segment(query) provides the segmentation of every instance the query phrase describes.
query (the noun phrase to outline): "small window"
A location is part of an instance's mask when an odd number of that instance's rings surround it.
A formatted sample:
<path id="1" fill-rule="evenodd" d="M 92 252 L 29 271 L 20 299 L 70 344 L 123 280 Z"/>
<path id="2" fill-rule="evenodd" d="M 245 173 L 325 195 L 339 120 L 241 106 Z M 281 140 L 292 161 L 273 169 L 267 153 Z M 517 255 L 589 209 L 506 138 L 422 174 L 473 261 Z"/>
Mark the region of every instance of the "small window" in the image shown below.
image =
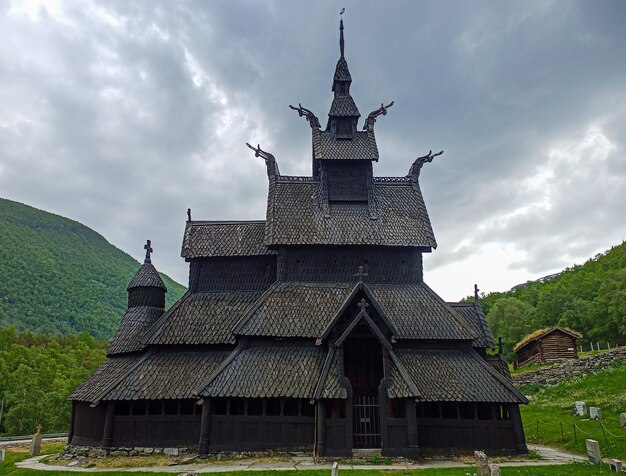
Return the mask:
<path id="1" fill-rule="evenodd" d="M 162 413 L 162 402 L 160 401 L 149 401 L 148 406 L 148 414 L 151 415 L 161 415 Z"/>
<path id="2" fill-rule="evenodd" d="M 167 415 L 177 415 L 178 413 L 178 401 L 174 400 L 166 400 L 164 403 L 164 414 Z"/>
<path id="3" fill-rule="evenodd" d="M 135 415 L 145 415 L 146 411 L 146 402 L 142 400 L 138 400 L 138 401 L 133 402 L 132 409 L 132 414 Z"/>
<path id="4" fill-rule="evenodd" d="M 460 417 L 463 419 L 474 419 L 474 408 L 473 404 L 472 404 L 464 403 L 466 404 L 461 404 L 459 408 L 460 412 Z"/>
<path id="5" fill-rule="evenodd" d="M 503 405 L 498 405 L 496 408 L 496 419 L 499 420 L 508 420 L 510 419 L 510 415 L 508 409 L 508 407 Z"/>
<path id="6" fill-rule="evenodd" d="M 457 405 L 454 403 L 443 403 L 441 407 L 442 413 L 442 418 L 447 419 L 456 419 L 457 417 Z"/>
<path id="7" fill-rule="evenodd" d="M 492 418 L 492 406 L 489 404 L 479 404 L 477 407 L 477 415 L 479 420 L 491 420 Z"/>
<path id="8" fill-rule="evenodd" d="M 425 417 L 428 418 L 440 418 L 440 411 L 439 404 L 435 403 L 428 403 L 424 405 L 424 409 Z"/>
<path id="9" fill-rule="evenodd" d="M 263 414 L 263 410 L 262 399 L 255 398 L 257 399 L 252 399 L 248 400 L 247 411 L 247 415 L 256 416 L 262 415 Z"/>
<path id="10" fill-rule="evenodd" d="M 244 399 L 232 399 L 230 402 L 230 415 L 245 415 Z"/>
<path id="11" fill-rule="evenodd" d="M 225 399 L 217 399 L 212 401 L 213 414 L 220 415 L 227 415 L 228 411 L 228 401 Z"/>
<path id="12" fill-rule="evenodd" d="M 182 400 L 180 403 L 180 414 L 183 415 L 192 415 L 194 412 L 195 402 L 192 400 Z"/>
<path id="13" fill-rule="evenodd" d="M 121 402 L 116 402 L 115 405 L 115 414 L 118 415 L 128 415 L 130 414 L 131 406 L 130 402 L 123 401 Z"/>
<path id="14" fill-rule="evenodd" d="M 285 401 L 283 413 L 286 416 L 297 416 L 298 414 L 298 404 L 297 400 L 291 399 L 286 399 Z"/>
<path id="15" fill-rule="evenodd" d="M 271 416 L 278 416 L 281 414 L 280 401 L 279 399 L 268 399 L 266 405 L 266 415 Z"/>
<path id="16" fill-rule="evenodd" d="M 310 417 L 314 417 L 315 415 L 315 407 L 307 401 L 306 401 L 302 403 L 301 412 L 301 416 Z"/>

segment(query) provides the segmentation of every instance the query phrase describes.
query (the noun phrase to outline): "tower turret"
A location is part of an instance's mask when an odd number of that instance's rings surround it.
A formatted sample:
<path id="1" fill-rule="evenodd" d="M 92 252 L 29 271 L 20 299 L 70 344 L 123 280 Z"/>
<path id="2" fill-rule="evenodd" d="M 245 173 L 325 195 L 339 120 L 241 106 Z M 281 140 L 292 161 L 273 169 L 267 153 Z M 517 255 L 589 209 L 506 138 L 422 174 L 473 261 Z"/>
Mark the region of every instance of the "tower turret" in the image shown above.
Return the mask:
<path id="1" fill-rule="evenodd" d="M 165 295 L 167 289 L 156 269 L 151 262 L 151 254 L 153 251 L 150 240 L 149 239 L 144 247 L 146 253 L 144 263 L 139 269 L 127 287 L 128 295 L 128 308 L 143 306 L 155 307 L 163 309 L 165 306 Z"/>

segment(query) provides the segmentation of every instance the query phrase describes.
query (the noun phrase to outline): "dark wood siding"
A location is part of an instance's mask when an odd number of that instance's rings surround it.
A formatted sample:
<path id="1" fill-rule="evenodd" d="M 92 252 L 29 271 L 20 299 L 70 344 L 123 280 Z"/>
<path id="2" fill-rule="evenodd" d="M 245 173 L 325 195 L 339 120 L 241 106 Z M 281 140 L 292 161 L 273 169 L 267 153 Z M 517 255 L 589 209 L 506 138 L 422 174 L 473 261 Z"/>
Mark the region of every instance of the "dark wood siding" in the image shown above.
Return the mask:
<path id="1" fill-rule="evenodd" d="M 74 402 L 73 431 L 73 436 L 70 443 L 79 446 L 100 446 L 102 442 L 105 413 L 105 405 L 99 405 L 92 408 L 88 402 Z"/>
<path id="2" fill-rule="evenodd" d="M 363 266 L 368 274 L 365 282 L 372 283 L 418 283 L 422 281 L 422 254 L 414 248 L 396 247 L 390 247 L 386 248 L 369 246 L 359 247 L 336 246 L 332 247 L 315 247 L 284 247 L 279 250 L 278 265 L 278 280 L 283 281 L 328 282 L 354 282 L 354 275 L 360 266 Z"/>

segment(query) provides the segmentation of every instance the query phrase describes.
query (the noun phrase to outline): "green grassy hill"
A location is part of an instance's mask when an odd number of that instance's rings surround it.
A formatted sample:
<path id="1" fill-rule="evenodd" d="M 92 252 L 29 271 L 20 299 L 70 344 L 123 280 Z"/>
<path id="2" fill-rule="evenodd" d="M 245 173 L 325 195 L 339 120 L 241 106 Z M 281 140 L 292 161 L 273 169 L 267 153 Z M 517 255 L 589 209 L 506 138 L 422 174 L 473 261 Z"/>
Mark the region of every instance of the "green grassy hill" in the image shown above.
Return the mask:
<path id="1" fill-rule="evenodd" d="M 99 234 L 78 222 L 12 201 L 0 199 L 0 328 L 12 325 L 18 330 L 57 335 L 74 334 L 85 331 L 97 339 L 111 339 L 126 308 L 127 286 L 140 265 L 130 256 L 109 243 Z M 168 290 L 167 300 L 168 307 L 184 293 L 184 287 L 162 274 Z"/>
<path id="2" fill-rule="evenodd" d="M 610 342 L 612 346 L 626 344 L 626 243 L 622 243 L 580 265 L 568 268 L 557 276 L 545 282 L 530 282 L 516 287 L 514 291 L 488 294 L 481 300 L 495 338 L 502 337 L 505 345 L 505 354 L 510 361 L 514 357 L 512 350 L 513 345 L 526 335 L 536 330 L 556 325 L 569 328 L 582 333 L 583 337 L 580 343 L 585 345 L 589 342 Z"/>
<path id="3" fill-rule="evenodd" d="M 621 362 L 606 370 L 579 378 L 569 379 L 549 388 L 533 385 L 520 386 L 520 390 L 531 398 L 531 403 L 522 407 L 522 415 L 527 442 L 559 447 L 575 453 L 586 454 L 585 439 L 590 438 L 600 441 L 601 451 L 604 457 L 626 459 L 626 428 L 619 428 L 619 414 L 626 411 L 626 363 Z M 575 401 L 584 401 L 588 407 L 596 406 L 601 409 L 603 417 L 601 428 L 600 422 L 583 417 L 573 416 Z"/>

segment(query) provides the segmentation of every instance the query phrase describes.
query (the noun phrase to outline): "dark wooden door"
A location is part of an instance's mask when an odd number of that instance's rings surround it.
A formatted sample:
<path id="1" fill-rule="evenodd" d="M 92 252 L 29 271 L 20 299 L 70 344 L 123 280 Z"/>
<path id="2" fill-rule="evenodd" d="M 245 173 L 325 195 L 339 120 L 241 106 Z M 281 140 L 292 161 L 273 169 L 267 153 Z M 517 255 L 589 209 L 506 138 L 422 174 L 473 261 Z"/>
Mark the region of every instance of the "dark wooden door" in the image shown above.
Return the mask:
<path id="1" fill-rule="evenodd" d="M 366 396 L 355 395 L 353 398 L 353 444 L 354 448 L 381 448 L 381 443 L 379 404 L 378 396 L 374 396 L 370 395 Z"/>

